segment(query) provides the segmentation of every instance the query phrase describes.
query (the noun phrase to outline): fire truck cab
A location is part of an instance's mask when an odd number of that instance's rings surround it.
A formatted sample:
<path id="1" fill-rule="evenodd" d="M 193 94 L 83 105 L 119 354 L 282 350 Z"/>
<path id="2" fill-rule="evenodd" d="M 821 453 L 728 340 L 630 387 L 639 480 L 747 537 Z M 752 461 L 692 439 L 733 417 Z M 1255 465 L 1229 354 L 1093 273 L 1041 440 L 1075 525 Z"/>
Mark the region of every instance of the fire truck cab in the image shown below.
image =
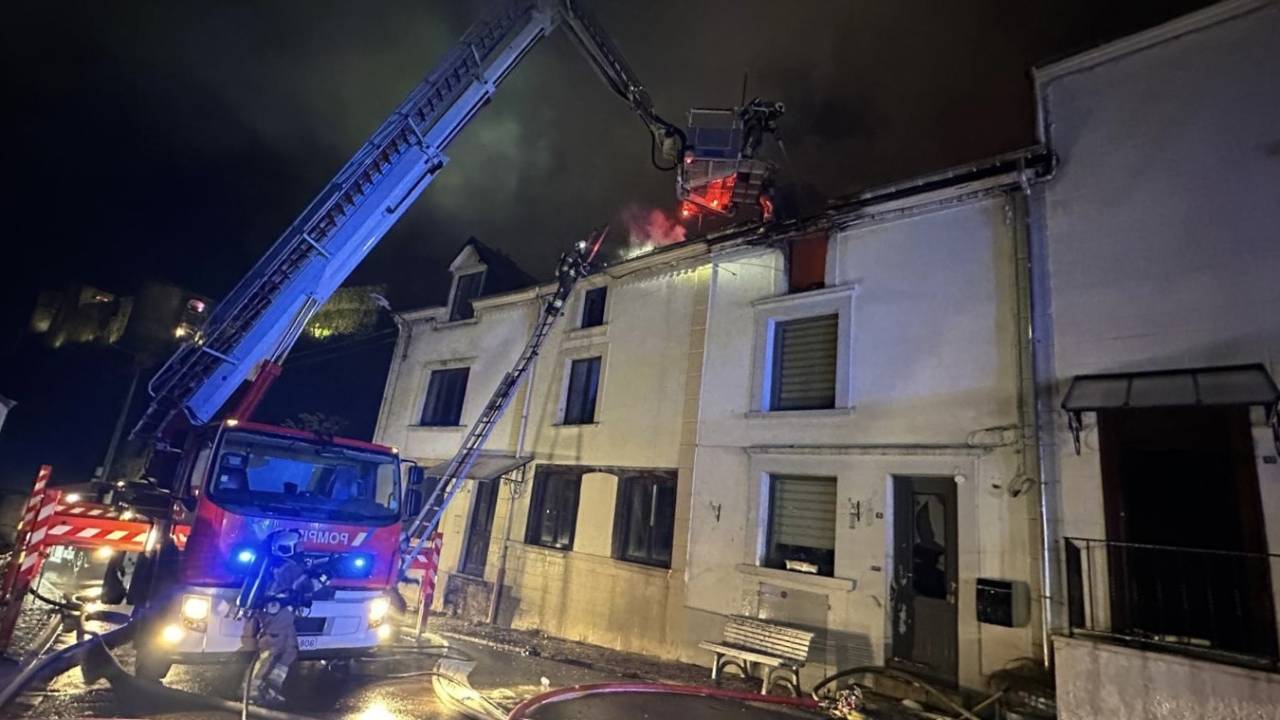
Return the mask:
<path id="1" fill-rule="evenodd" d="M 129 594 L 134 605 L 146 609 L 137 641 L 140 675 L 162 678 L 172 664 L 220 662 L 241 652 L 244 621 L 238 618 L 236 598 L 272 531 L 294 529 L 302 535 L 297 560 L 308 566 L 322 564 L 333 570 L 329 583 L 316 593 L 308 613 L 295 621 L 302 658 L 331 659 L 369 654 L 394 635 L 389 616 L 398 569 L 401 522 L 400 458 L 394 448 L 269 425 L 228 420 L 198 433 L 179 472 L 164 547 L 154 549 L 150 571 L 135 573 Z"/>

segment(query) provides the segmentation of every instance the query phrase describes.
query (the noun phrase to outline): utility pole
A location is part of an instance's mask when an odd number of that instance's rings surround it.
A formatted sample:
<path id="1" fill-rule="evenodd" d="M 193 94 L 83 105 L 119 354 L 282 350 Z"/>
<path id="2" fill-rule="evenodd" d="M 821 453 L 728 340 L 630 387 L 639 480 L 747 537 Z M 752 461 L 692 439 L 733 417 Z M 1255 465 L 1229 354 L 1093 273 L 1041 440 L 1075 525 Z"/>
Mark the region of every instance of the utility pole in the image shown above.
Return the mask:
<path id="1" fill-rule="evenodd" d="M 137 385 L 142 373 L 142 364 L 135 358 L 132 363 L 132 375 L 128 390 L 116 421 L 112 435 L 102 463 L 102 480 L 110 482 L 111 469 L 135 393 Z"/>

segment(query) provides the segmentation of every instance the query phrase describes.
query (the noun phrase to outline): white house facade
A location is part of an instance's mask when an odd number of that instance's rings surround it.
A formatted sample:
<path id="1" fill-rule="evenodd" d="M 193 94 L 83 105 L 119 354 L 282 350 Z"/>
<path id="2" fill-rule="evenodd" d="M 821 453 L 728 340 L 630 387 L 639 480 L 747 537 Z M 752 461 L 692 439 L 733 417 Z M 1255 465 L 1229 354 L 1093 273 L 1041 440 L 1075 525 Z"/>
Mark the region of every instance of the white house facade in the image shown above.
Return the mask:
<path id="1" fill-rule="evenodd" d="M 1275 597 L 1280 564 L 1280 440 L 1275 379 L 1280 372 L 1280 81 L 1280 3 L 1226 2 L 1035 71 L 1041 137 L 1060 159 L 1054 177 L 1037 189 L 1040 220 L 1035 250 L 1037 365 L 1051 534 L 1054 619 L 1060 718 L 1263 718 L 1280 712 Z"/>

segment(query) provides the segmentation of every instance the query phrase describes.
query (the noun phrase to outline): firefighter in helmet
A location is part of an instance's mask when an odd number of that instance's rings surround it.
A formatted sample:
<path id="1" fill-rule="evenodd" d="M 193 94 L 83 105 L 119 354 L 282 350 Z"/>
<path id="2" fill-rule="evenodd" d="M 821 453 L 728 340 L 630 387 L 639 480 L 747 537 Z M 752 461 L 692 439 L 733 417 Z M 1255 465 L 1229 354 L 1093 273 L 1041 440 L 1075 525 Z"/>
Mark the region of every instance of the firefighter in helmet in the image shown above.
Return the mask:
<path id="1" fill-rule="evenodd" d="M 294 623 L 297 600 L 308 588 L 310 581 L 303 565 L 296 557 L 300 534 L 294 530 L 274 534 L 269 540 L 271 557 L 279 559 L 270 570 L 270 578 L 264 600 L 259 608 L 247 617 L 242 634 L 242 643 L 245 649 L 256 652 L 256 663 L 250 680 L 250 698 L 256 704 L 265 706 L 280 705 L 284 702 L 282 688 L 291 666 L 296 661 L 299 652 L 298 639 Z"/>

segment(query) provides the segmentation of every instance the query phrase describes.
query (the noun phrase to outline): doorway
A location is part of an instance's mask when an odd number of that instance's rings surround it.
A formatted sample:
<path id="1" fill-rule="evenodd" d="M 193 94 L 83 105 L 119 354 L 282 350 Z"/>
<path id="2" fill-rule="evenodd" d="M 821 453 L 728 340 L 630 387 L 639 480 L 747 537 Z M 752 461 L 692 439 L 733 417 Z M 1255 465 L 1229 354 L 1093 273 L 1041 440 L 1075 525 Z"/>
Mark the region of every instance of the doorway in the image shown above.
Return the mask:
<path id="1" fill-rule="evenodd" d="M 501 480 L 497 478 L 475 482 L 473 489 L 473 499 L 464 548 L 461 569 L 462 574 L 478 578 L 484 577 L 496 509 L 498 490 Z"/>
<path id="2" fill-rule="evenodd" d="M 893 572 L 891 578 L 891 664 L 951 684 L 956 682 L 958 672 L 957 603 L 958 573 L 956 487 L 953 477 L 894 476 L 893 481 Z"/>
<path id="3" fill-rule="evenodd" d="M 1110 409 L 1097 413 L 1107 536 L 1112 631 L 1128 636 L 1249 654 L 1273 655 L 1276 640 L 1267 549 L 1248 406 L 1189 406 Z"/>

